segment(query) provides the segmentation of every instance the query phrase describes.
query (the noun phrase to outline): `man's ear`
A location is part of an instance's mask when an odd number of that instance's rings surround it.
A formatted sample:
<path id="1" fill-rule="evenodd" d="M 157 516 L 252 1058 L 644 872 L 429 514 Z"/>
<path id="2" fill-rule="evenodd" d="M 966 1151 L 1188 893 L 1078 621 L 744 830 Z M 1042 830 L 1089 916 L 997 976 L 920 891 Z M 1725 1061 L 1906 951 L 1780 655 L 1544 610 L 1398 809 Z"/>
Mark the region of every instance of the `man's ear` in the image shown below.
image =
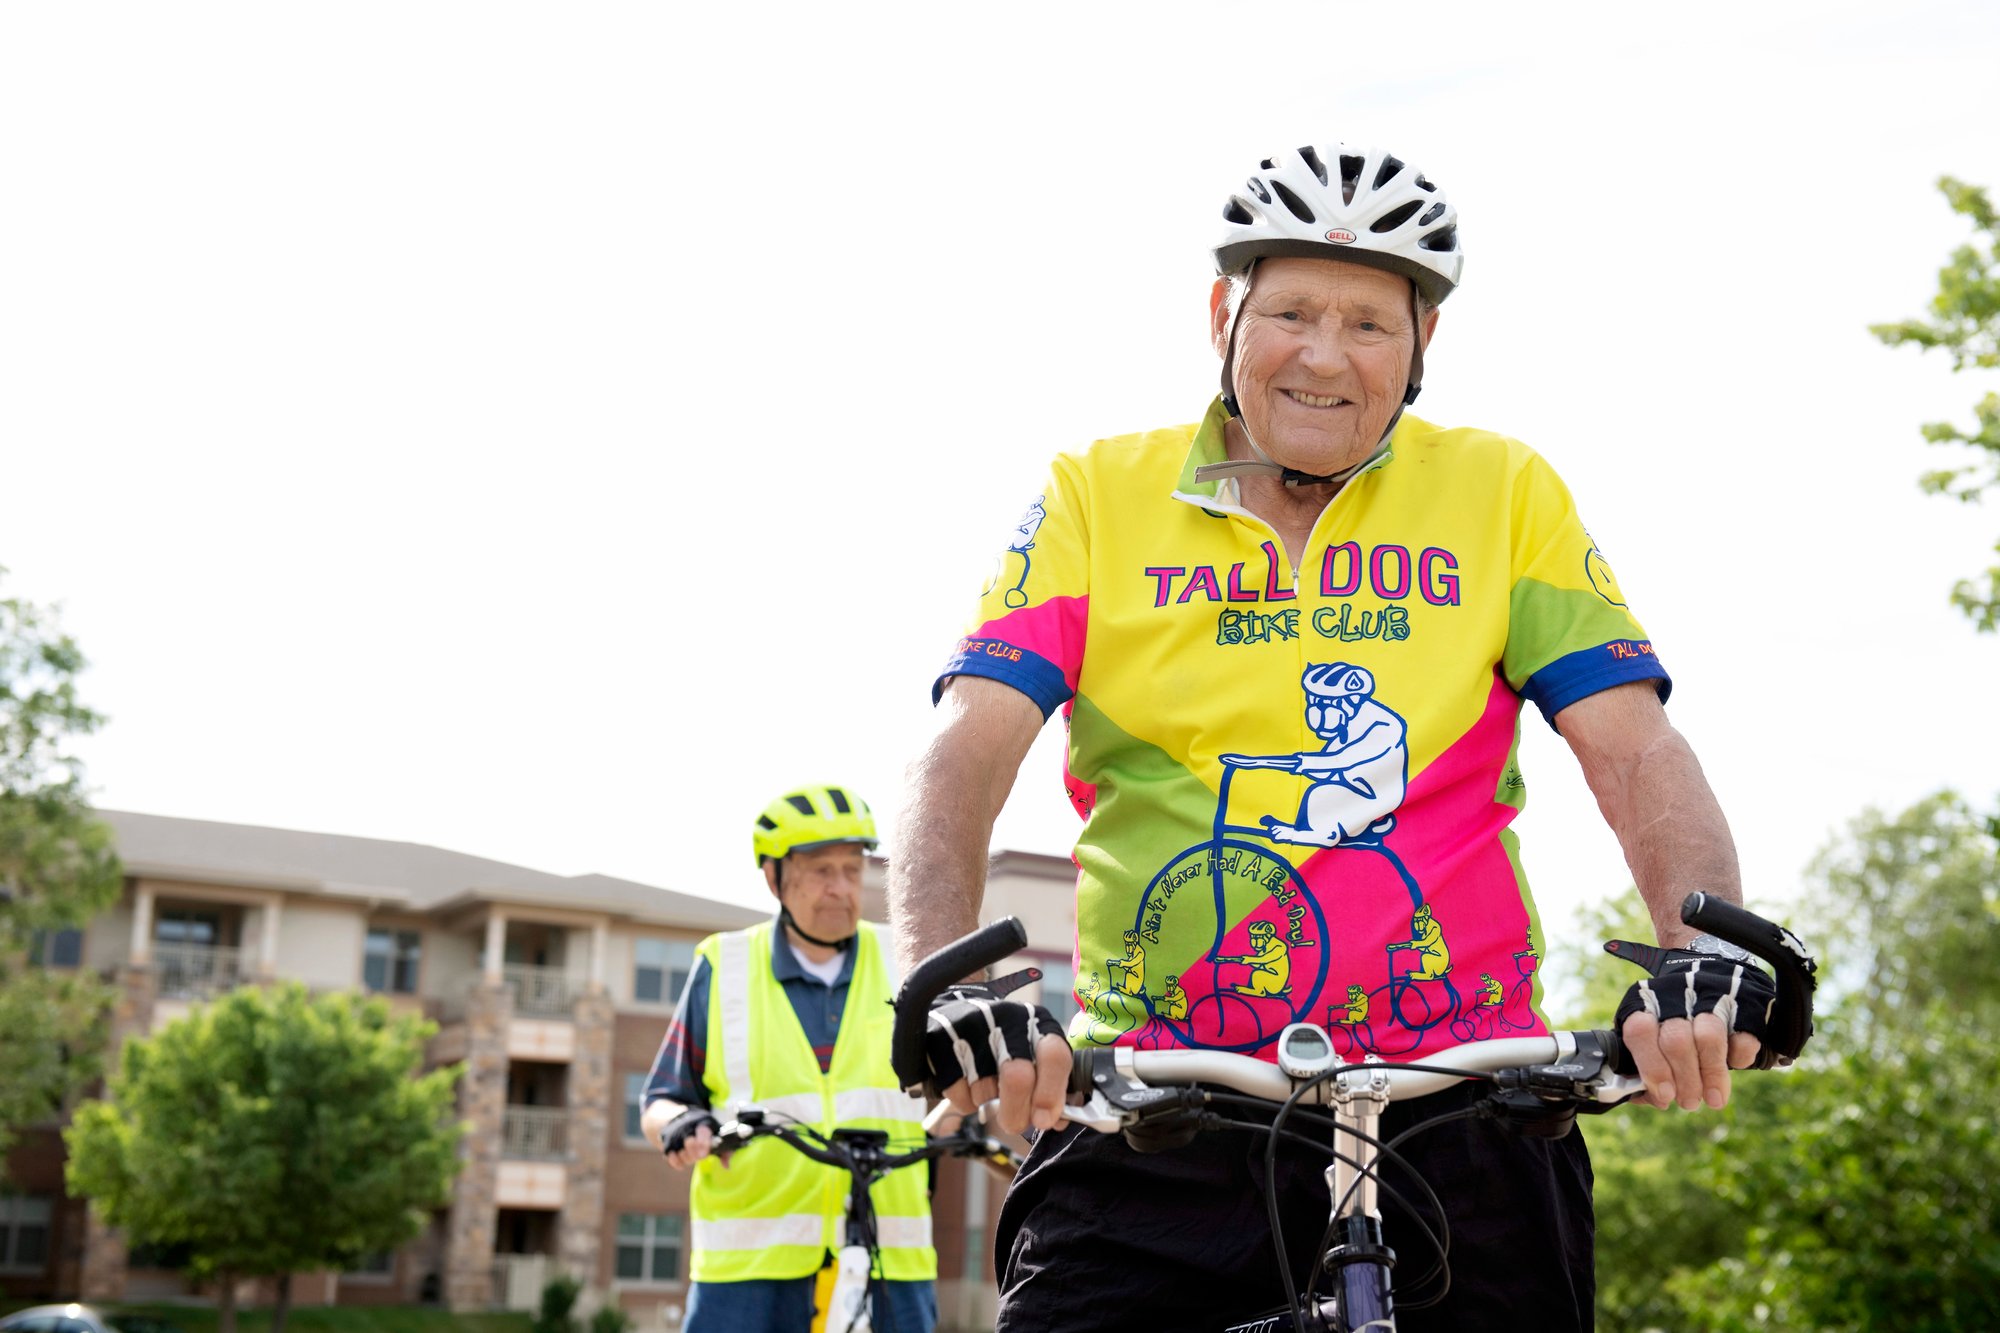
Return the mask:
<path id="1" fill-rule="evenodd" d="M 1219 357 L 1227 354 L 1230 317 L 1228 303 L 1229 283 L 1227 277 L 1218 277 L 1212 286 L 1210 300 L 1211 341 Z"/>
<path id="2" fill-rule="evenodd" d="M 1423 347 L 1428 348 L 1432 340 L 1438 322 L 1439 312 L 1438 308 L 1433 307 L 1424 318 L 1420 327 Z"/>

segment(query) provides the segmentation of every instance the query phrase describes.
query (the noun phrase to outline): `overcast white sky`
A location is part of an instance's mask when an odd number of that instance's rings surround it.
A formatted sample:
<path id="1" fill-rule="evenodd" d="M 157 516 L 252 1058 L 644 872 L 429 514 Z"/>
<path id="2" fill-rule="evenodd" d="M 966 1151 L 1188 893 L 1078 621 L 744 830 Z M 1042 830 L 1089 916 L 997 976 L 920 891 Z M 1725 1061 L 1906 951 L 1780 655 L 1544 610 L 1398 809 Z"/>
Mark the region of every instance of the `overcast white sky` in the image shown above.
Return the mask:
<path id="1" fill-rule="evenodd" d="M 1949 583 L 1984 565 L 2000 515 L 1919 495 L 1916 476 L 1950 460 L 1917 433 L 1995 387 L 1869 337 L 1868 323 L 1919 314 L 1964 227 L 1933 188 L 1942 172 L 2000 187 L 2000 8 L 1990 3 L 1571 6 L 1096 3 L 892 6 L 398 4 L 6 6 L 0 22 L 0 554 L 10 594 L 57 602 L 93 660 L 85 692 L 112 720 L 85 752 L 104 806 L 419 841 L 567 873 L 597 870 L 712 896 L 758 901 L 747 826 L 770 795 L 803 780 L 850 783 L 893 819 L 902 769 L 928 727 L 928 685 L 1050 455 L 1098 436 L 1197 418 L 1215 385 L 1205 334 L 1206 250 L 1223 196 L 1268 149 L 1311 141 L 1381 142 L 1422 167 L 1459 205 L 1469 264 L 1429 356 L 1422 416 L 1521 436 L 1561 470 L 1678 683 L 1670 713 L 1700 753 L 1737 831 L 1752 903 L 1782 898 L 1829 830 L 1871 802 L 1895 807 L 1945 783 L 1987 796 L 2000 786 L 2000 647 L 1948 608 Z M 1553 918 L 1630 882 L 1565 748 L 1532 719 L 1525 859 Z M 1053 727 L 1027 763 L 997 845 L 1063 853 L 1074 835 Z"/>

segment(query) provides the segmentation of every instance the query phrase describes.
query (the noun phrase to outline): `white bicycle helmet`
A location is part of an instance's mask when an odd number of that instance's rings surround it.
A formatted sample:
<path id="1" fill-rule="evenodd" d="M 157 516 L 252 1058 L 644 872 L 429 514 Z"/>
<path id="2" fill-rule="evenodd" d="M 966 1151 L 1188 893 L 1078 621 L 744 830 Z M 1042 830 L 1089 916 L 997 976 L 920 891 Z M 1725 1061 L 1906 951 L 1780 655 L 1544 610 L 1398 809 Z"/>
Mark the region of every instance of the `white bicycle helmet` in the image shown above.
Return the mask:
<path id="1" fill-rule="evenodd" d="M 1223 208 L 1225 228 L 1213 251 L 1218 274 L 1242 273 L 1259 259 L 1273 257 L 1333 258 L 1378 267 L 1411 279 L 1433 305 L 1442 302 L 1458 284 L 1463 265 L 1454 206 L 1420 170 L 1378 147 L 1358 151 L 1336 143 L 1322 148 L 1308 145 L 1265 159 Z"/>

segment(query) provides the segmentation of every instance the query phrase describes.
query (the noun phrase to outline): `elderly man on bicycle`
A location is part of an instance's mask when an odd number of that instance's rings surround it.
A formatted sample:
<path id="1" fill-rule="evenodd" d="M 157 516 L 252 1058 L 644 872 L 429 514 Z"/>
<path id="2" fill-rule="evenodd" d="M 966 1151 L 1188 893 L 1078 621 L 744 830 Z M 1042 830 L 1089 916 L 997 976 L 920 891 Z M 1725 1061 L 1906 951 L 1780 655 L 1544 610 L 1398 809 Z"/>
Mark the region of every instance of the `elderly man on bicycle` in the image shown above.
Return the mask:
<path id="1" fill-rule="evenodd" d="M 900 1146 L 923 1145 L 922 1103 L 899 1090 L 888 1055 L 891 964 L 873 926 L 859 920 L 864 851 L 876 846 L 876 828 L 868 805 L 842 787 L 826 786 L 794 790 L 774 800 L 757 819 L 752 838 L 757 862 L 780 907 L 774 921 L 704 939 L 649 1079 L 642 1119 L 644 1131 L 676 1170 L 693 1170 L 691 1292 L 684 1333 L 806 1333 L 813 1323 L 819 1276 L 842 1247 L 847 1177 L 769 1138 L 750 1143 L 725 1160 L 713 1150 L 721 1122 L 754 1105 L 769 1119 L 828 1134 L 836 1128 L 885 1131 Z M 871 1188 L 880 1258 L 873 1327 L 883 1333 L 930 1333 L 936 1317 L 927 1176 L 899 1170 Z"/>
<path id="2" fill-rule="evenodd" d="M 1669 951 L 1660 976 L 1635 986 L 1617 1020 L 1653 1103 L 1719 1106 L 1756 1053 L 1772 986 L 1727 945 L 1682 926 L 1676 908 L 1690 891 L 1741 898 L 1733 840 L 1690 747 L 1666 719 L 1667 673 L 1554 469 L 1518 440 L 1410 416 L 1429 344 L 1463 267 L 1457 210 L 1422 170 L 1386 151 L 1322 143 L 1262 158 L 1223 203 L 1208 312 L 1222 383 L 1201 422 L 1115 438 L 1060 456 L 1036 498 L 1032 564 L 989 585 L 978 622 L 939 675 L 935 735 L 913 764 L 902 846 L 889 875 L 891 914 L 906 965 L 976 924 L 992 825 L 1040 725 L 1060 708 L 1069 722 L 1067 789 L 1086 822 L 1076 848 L 1079 1011 L 1069 1040 L 1270 1054 L 1281 1028 L 1367 1014 L 1368 1053 L 1410 1062 L 1448 1046 L 1481 995 L 1408 964 L 1412 915 L 1448 933 L 1460 976 L 1499 972 L 1539 929 L 1509 824 L 1526 798 L 1515 755 L 1522 701 L 1531 701 L 1574 751 Z M 967 986 L 939 997 L 924 1080 L 964 1108 L 997 1095 L 1002 1126 L 1041 1131 L 996 1233 L 1003 1330 L 1200 1328 L 1277 1295 L 1264 1199 L 1275 1189 L 1291 1236 L 1316 1239 L 1327 1217 L 1323 1159 L 1281 1157 L 1277 1180 L 1264 1180 L 1261 1149 L 1219 1133 L 1179 1147 L 1060 1129 L 1071 1052 L 1047 1014 Z M 1393 1107 L 1383 1134 L 1439 1120 L 1401 1152 L 1441 1196 L 1454 1240 L 1445 1302 L 1404 1313 L 1403 1329 L 1588 1328 L 1593 1314 L 1591 1170 L 1580 1136 L 1526 1137 L 1465 1114 L 1471 1092 L 1446 1091 Z M 1346 820 L 1339 792 L 1301 764 L 1258 761 L 1308 751 L 1299 720 L 1336 674 L 1399 723 L 1407 776 L 1393 808 Z M 1178 993 L 1120 994 L 1091 968 L 1135 929 L 1158 977 L 1176 977 Z M 1274 938 L 1287 945 L 1288 986 L 1275 994 L 1243 993 L 1239 960 Z M 1305 821 L 1354 834 L 1280 840 Z M 1391 1244 L 1415 1224 L 1392 1209 L 1385 1219 Z"/>

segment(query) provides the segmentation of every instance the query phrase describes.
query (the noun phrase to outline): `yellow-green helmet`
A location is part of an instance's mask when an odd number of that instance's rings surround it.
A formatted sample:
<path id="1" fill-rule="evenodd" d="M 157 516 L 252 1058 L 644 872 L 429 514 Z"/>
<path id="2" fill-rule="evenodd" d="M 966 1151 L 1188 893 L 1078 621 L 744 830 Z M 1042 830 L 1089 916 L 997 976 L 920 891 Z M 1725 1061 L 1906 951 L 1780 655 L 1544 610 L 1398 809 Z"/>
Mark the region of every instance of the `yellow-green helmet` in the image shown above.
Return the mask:
<path id="1" fill-rule="evenodd" d="M 837 843 L 854 843 L 872 851 L 879 841 L 871 811 L 865 802 L 839 786 L 816 786 L 797 789 L 775 799 L 758 818 L 752 835 L 757 864 L 761 867 L 767 858 L 781 860 L 789 853 Z"/>

